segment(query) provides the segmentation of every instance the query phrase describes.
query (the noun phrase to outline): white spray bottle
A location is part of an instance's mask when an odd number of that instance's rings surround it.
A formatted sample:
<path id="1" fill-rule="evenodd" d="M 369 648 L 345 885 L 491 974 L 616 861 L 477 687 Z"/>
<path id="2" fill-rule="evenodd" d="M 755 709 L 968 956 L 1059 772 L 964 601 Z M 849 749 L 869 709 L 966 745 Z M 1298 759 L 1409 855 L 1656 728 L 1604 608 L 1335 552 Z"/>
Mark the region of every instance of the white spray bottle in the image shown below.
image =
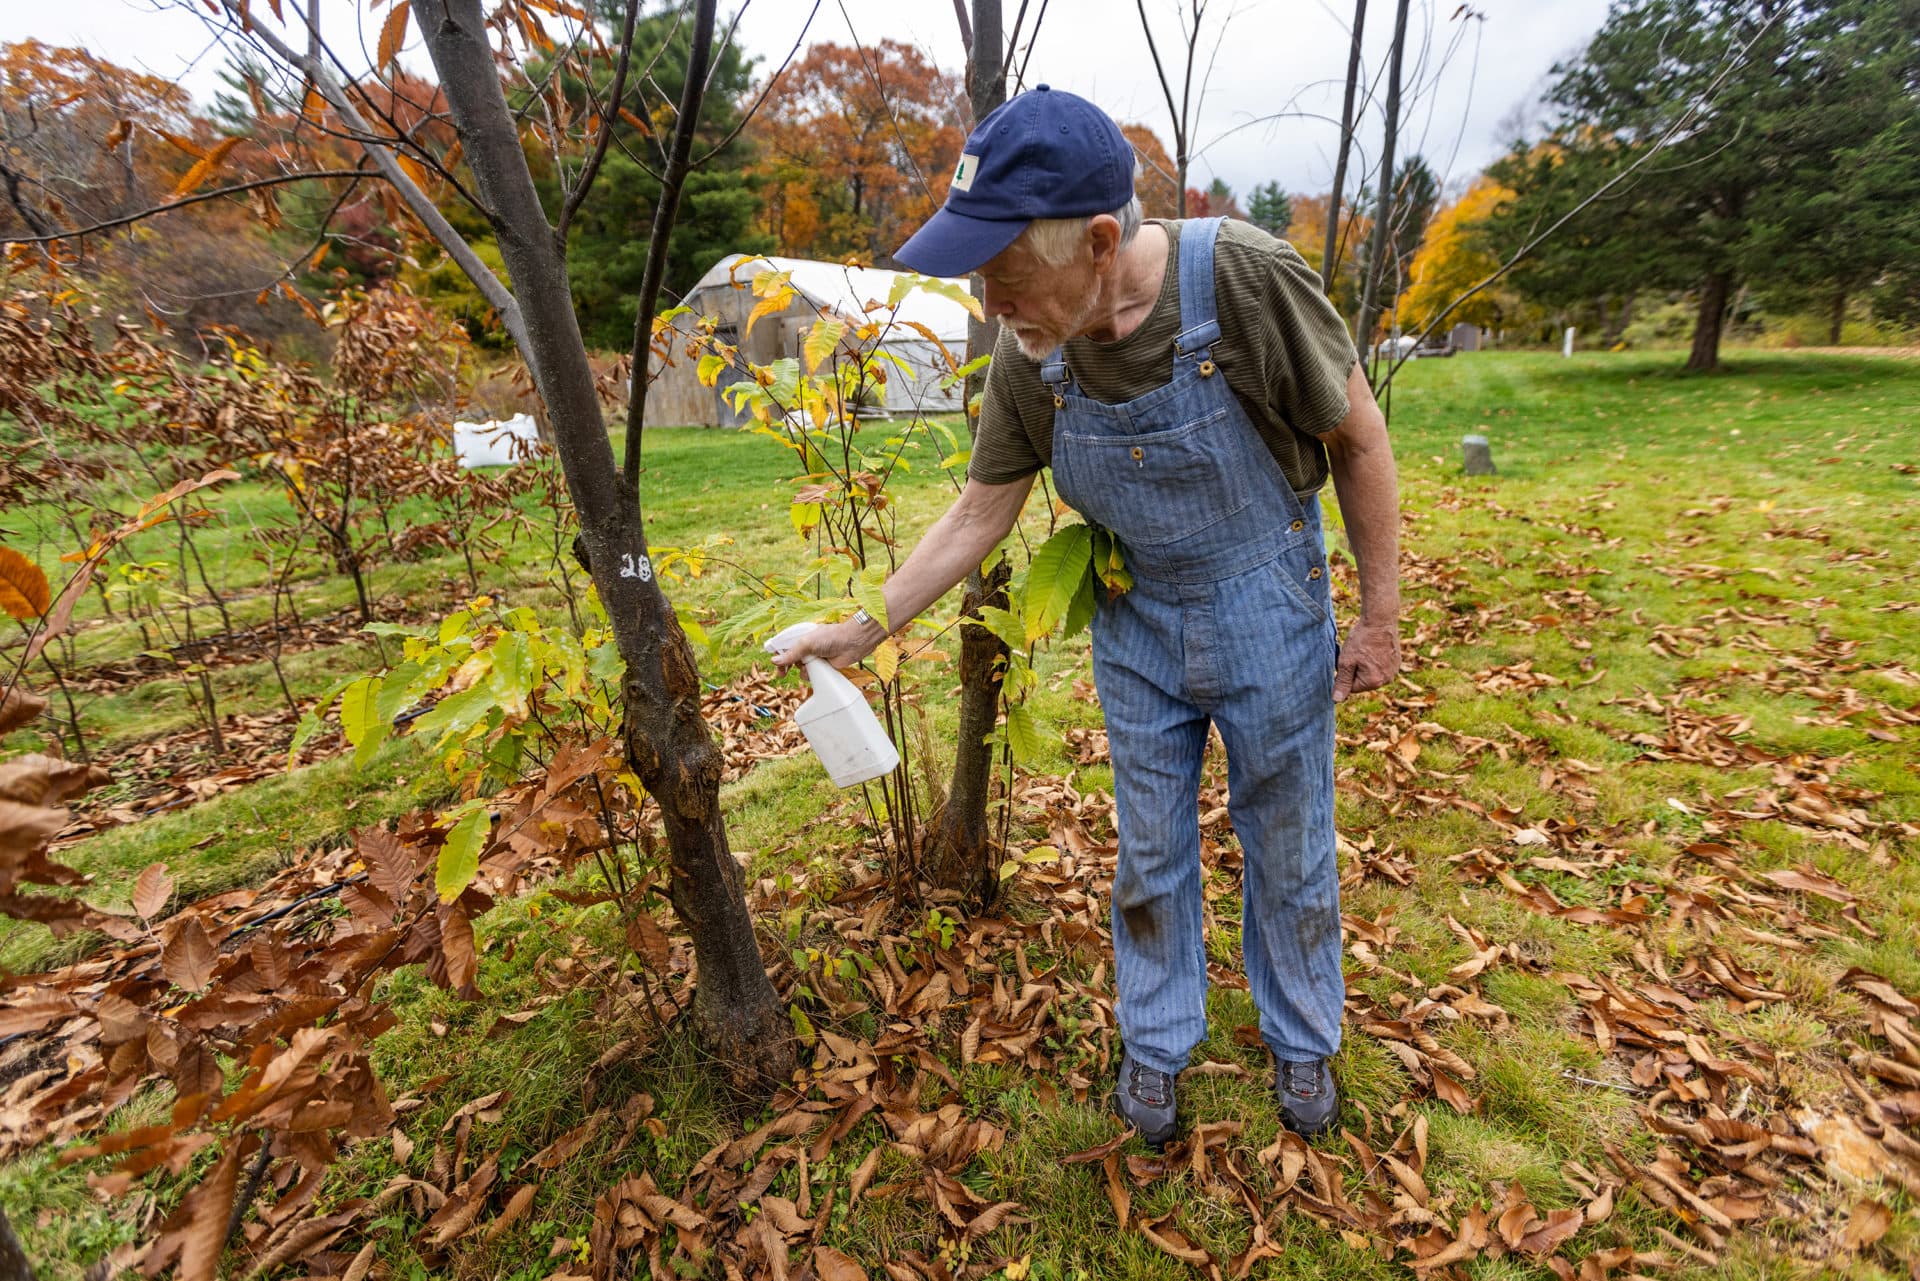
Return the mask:
<path id="1" fill-rule="evenodd" d="M 858 689 L 825 658 L 808 658 L 804 664 L 814 692 L 795 712 L 794 719 L 837 787 L 850 787 L 888 774 L 900 764 L 898 752 Z M 809 621 L 790 626 L 764 642 L 768 653 L 778 654 L 792 647 L 801 636 L 818 625 Z"/>

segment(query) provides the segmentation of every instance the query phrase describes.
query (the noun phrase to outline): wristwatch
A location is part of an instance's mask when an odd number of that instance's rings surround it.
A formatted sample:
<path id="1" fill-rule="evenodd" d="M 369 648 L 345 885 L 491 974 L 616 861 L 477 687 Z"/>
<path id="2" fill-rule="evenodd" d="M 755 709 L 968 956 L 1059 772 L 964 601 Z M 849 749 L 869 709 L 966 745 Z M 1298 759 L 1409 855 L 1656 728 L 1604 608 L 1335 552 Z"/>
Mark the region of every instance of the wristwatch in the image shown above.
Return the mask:
<path id="1" fill-rule="evenodd" d="M 876 620 L 862 607 L 857 609 L 850 620 L 862 626 L 875 624 Z"/>

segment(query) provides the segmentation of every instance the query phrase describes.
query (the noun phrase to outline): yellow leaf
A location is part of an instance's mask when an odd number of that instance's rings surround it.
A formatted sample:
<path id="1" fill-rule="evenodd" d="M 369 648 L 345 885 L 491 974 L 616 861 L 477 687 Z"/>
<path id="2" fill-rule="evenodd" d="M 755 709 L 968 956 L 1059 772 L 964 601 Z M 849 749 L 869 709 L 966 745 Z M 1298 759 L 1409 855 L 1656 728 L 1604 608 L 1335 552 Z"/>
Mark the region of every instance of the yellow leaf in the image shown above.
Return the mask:
<path id="1" fill-rule="evenodd" d="M 784 309 L 794 299 L 794 292 L 791 287 L 784 287 L 763 298 L 755 307 L 749 317 L 743 336 L 750 335 L 756 322 L 764 316 L 776 313 Z"/>
<path id="2" fill-rule="evenodd" d="M 219 168 L 228 154 L 237 146 L 241 139 L 237 136 L 223 139 L 218 143 L 190 168 L 170 194 L 169 199 L 178 199 L 192 193 L 205 183 Z"/>
<path id="3" fill-rule="evenodd" d="M 846 330 L 846 323 L 823 316 L 816 321 L 803 345 L 803 353 L 809 373 L 817 372 L 821 364 L 830 357 L 837 348 Z"/>
<path id="4" fill-rule="evenodd" d="M 871 656 L 875 673 L 882 682 L 890 682 L 896 674 L 900 660 L 900 653 L 894 641 L 890 638 L 883 641 Z"/>
<path id="5" fill-rule="evenodd" d="M 410 8 L 410 0 L 399 0 L 385 20 L 379 37 L 375 65 L 376 70 L 384 68 L 394 61 L 404 40 Z"/>
<path id="6" fill-rule="evenodd" d="M 50 607 L 51 593 L 46 575 L 38 566 L 16 550 L 0 546 L 0 607 L 17 620 L 26 621 L 41 618 Z"/>

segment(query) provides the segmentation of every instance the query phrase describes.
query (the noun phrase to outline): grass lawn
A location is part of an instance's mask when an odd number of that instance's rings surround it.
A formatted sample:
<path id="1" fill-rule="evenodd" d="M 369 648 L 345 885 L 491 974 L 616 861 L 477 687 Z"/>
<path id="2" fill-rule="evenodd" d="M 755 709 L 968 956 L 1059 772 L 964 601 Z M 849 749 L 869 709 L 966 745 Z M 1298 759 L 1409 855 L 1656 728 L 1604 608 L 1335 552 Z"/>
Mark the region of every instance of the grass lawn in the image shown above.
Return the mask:
<path id="1" fill-rule="evenodd" d="M 1279 1250 L 1253 1277 L 1409 1276 L 1407 1243 L 1525 1198 L 1540 1212 L 1591 1207 L 1598 1184 L 1620 1184 L 1611 1214 L 1558 1247 L 1573 1265 L 1624 1249 L 1614 1275 L 1893 1277 L 1920 1269 L 1920 1219 L 1901 1180 L 1804 1161 L 1754 1165 L 1779 1183 L 1768 1211 L 1714 1237 L 1646 1169 L 1675 1147 L 1686 1186 L 1722 1213 L 1760 1185 L 1721 1156 L 1651 1130 L 1643 1113 L 1694 1118 L 1684 1091 L 1742 1064 L 1712 1106 L 1788 1136 L 1802 1117 L 1858 1112 L 1840 1068 L 1862 1051 L 1892 1056 L 1853 968 L 1920 995 L 1920 719 L 1920 360 L 1732 351 L 1721 375 L 1684 377 L 1674 355 L 1479 354 L 1407 365 L 1393 389 L 1393 435 L 1403 483 L 1406 672 L 1391 688 L 1342 707 L 1338 764 L 1350 1010 L 1339 1070 L 1350 1134 L 1315 1145 L 1355 1205 L 1379 1203 L 1360 1232 L 1295 1196 L 1265 1227 Z M 555 986 L 567 957 L 620 958 L 623 948 L 607 908 L 573 907 L 541 889 L 479 919 L 481 1003 L 461 1002 L 411 970 L 385 984 L 400 1023 L 375 1046 L 390 1094 L 419 1100 L 402 1120 L 407 1160 L 386 1136 L 353 1144 L 320 1198 L 330 1208 L 430 1172 L 438 1138 L 462 1104 L 507 1086 L 499 1116 L 472 1128 L 472 1151 L 498 1157 L 502 1188 L 538 1183 L 530 1210 L 502 1232 L 428 1248 L 421 1206 L 391 1195 L 337 1246 L 349 1256 L 370 1241 L 384 1277 L 546 1277 L 584 1259 L 597 1199 L 632 1174 L 678 1196 L 713 1147 L 774 1117 L 734 1115 L 685 1038 L 611 1016 L 591 985 Z M 1211 1034 L 1181 1086 L 1184 1123 L 1212 1127 L 1201 1159 L 1172 1170 L 1134 1169 L 1124 1229 L 1097 1161 L 1061 1163 L 1119 1133 L 1102 1106 L 1101 1051 L 1110 1048 L 1111 955 L 1067 947 L 1055 926 L 1104 902 L 1104 874 L 1091 858 L 1070 878 L 1023 871 L 996 917 L 964 924 L 950 944 L 923 918 L 887 917 L 882 933 L 968 971 L 978 995 L 1038 974 L 1058 989 L 1037 1059 L 986 1063 L 962 1046 L 967 1006 L 913 1020 L 956 1084 L 921 1073 L 917 1107 L 995 1126 L 1002 1136 L 955 1172 L 985 1203 L 1018 1202 L 1013 1219 L 947 1256 L 1010 1278 L 1181 1278 L 1196 1272 L 1138 1226 L 1225 1263 L 1255 1239 L 1245 1197 L 1271 1211 L 1285 1190 L 1261 1154 L 1279 1132 L 1264 1055 L 1236 1035 L 1256 1018 L 1246 992 L 1221 982 L 1210 997 Z M 192 893 L 240 884 L 357 825 L 436 800 L 426 756 L 402 739 L 357 779 L 339 758 L 78 844 L 65 859 L 95 873 L 101 902 L 126 902 L 137 869 L 162 857 Z M 783 450 L 733 432 L 650 430 L 644 493 L 657 546 L 726 536 L 725 560 L 670 590 L 714 622 L 749 598 L 742 574 L 794 574 L 803 555 L 787 521 Z M 831 895 L 867 875 L 860 810 L 806 758 L 761 764 L 723 793 L 769 944 L 836 956 L 853 934 Z M 840 1192 L 818 1238 L 881 1277 L 883 1260 L 938 1256 L 950 1234 L 920 1189 L 921 1167 L 875 1114 L 812 1165 L 782 1167 L 762 1195 L 802 1202 Z M 1073 744 L 1098 727 L 1084 636 L 1041 657 L 1034 704 L 1051 731 L 1015 802 L 1020 845 L 1051 842 L 1069 782 L 1090 840 L 1111 840 L 1108 767 Z M 105 1202 L 54 1152 L 33 1151 L 0 1168 L 0 1198 L 43 1276 L 65 1280 L 145 1229 L 141 1197 Z M 1209 819 L 1209 955 L 1227 976 L 1239 968 L 1239 881 L 1229 829 Z M 466 591 L 456 557 L 381 569 L 381 597 L 424 617 L 451 608 Z M 1600 982 L 1683 993 L 1664 1067 Z M 186 723 L 131 691 L 98 696 L 87 713 L 119 748 Z M 527 1160 L 557 1136 L 645 1092 L 659 1125 L 602 1125 L 567 1163 L 543 1173 Z M 483 586 L 529 603 L 559 607 L 536 540 L 517 546 Z M 951 487 L 928 455 L 898 486 L 906 541 L 939 514 Z M 1551 1277 L 1546 1263 L 1488 1231 L 1458 1273 L 1483 1278 Z M 900 1019 L 871 1000 L 837 1013 L 799 997 L 814 1026 L 865 1043 Z M 377 660 L 354 640 L 302 656 L 302 697 Z M 0 963 L 22 969 L 66 959 L 37 926 L 0 933 Z M 1418 1131 L 1424 1206 L 1370 1159 Z M 268 709 L 279 691 L 261 665 L 227 668 L 235 708 Z M 96 623 L 82 634 L 88 663 L 136 650 L 124 625 Z M 1500 475 L 1463 477 L 1458 442 L 1469 431 L 1490 436 Z M 1842 1228 L 1876 1201 L 1890 1212 L 1886 1233 L 1849 1249 Z M 922 696 L 939 739 L 953 730 L 944 668 Z M 738 645 L 708 656 L 702 674 L 720 684 L 756 657 Z M 152 1123 L 168 1101 L 150 1092 L 121 1110 L 115 1129 Z M 874 1150 L 873 1193 L 848 1204 L 851 1173 Z M 314 603 L 344 604 L 345 580 L 313 580 Z M 1339 560 L 1336 599 L 1352 613 L 1352 565 Z M 1456 1107 L 1431 1077 L 1441 1062 L 1464 1091 Z M 733 1228 L 763 1211 L 704 1205 Z M 1223 768 L 1213 759 L 1202 809 L 1218 804 Z M 638 1036 L 643 1048 L 596 1066 L 610 1048 Z M 1042 535 L 1047 514 L 1036 497 L 1026 529 Z"/>

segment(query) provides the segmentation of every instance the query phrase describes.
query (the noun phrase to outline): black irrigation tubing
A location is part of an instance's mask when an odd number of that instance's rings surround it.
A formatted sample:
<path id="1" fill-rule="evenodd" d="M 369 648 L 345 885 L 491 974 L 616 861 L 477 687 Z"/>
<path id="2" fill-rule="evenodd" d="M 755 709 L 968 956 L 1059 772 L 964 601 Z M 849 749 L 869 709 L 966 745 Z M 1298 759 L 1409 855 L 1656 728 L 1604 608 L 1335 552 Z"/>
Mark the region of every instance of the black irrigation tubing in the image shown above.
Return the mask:
<path id="1" fill-rule="evenodd" d="M 368 881 L 368 873 L 362 872 L 313 890 L 252 920 L 239 924 L 222 940 L 223 944 L 265 925 L 286 917 L 305 904 L 342 893 L 346 887 Z M 0 1038 L 0 1051 L 17 1041 L 38 1034 L 34 1032 L 18 1032 Z"/>
<path id="2" fill-rule="evenodd" d="M 725 701 L 739 702 L 744 703 L 763 718 L 776 718 L 779 714 L 776 710 L 754 703 L 738 694 L 727 694 Z M 710 691 L 718 693 L 723 692 L 724 688 L 703 679 L 702 684 Z"/>
<path id="3" fill-rule="evenodd" d="M 237 925 L 225 938 L 232 939 L 265 925 L 284 918 L 307 903 L 342 893 L 346 887 L 367 882 L 369 874 L 365 871 L 313 890 L 252 920 Z"/>

